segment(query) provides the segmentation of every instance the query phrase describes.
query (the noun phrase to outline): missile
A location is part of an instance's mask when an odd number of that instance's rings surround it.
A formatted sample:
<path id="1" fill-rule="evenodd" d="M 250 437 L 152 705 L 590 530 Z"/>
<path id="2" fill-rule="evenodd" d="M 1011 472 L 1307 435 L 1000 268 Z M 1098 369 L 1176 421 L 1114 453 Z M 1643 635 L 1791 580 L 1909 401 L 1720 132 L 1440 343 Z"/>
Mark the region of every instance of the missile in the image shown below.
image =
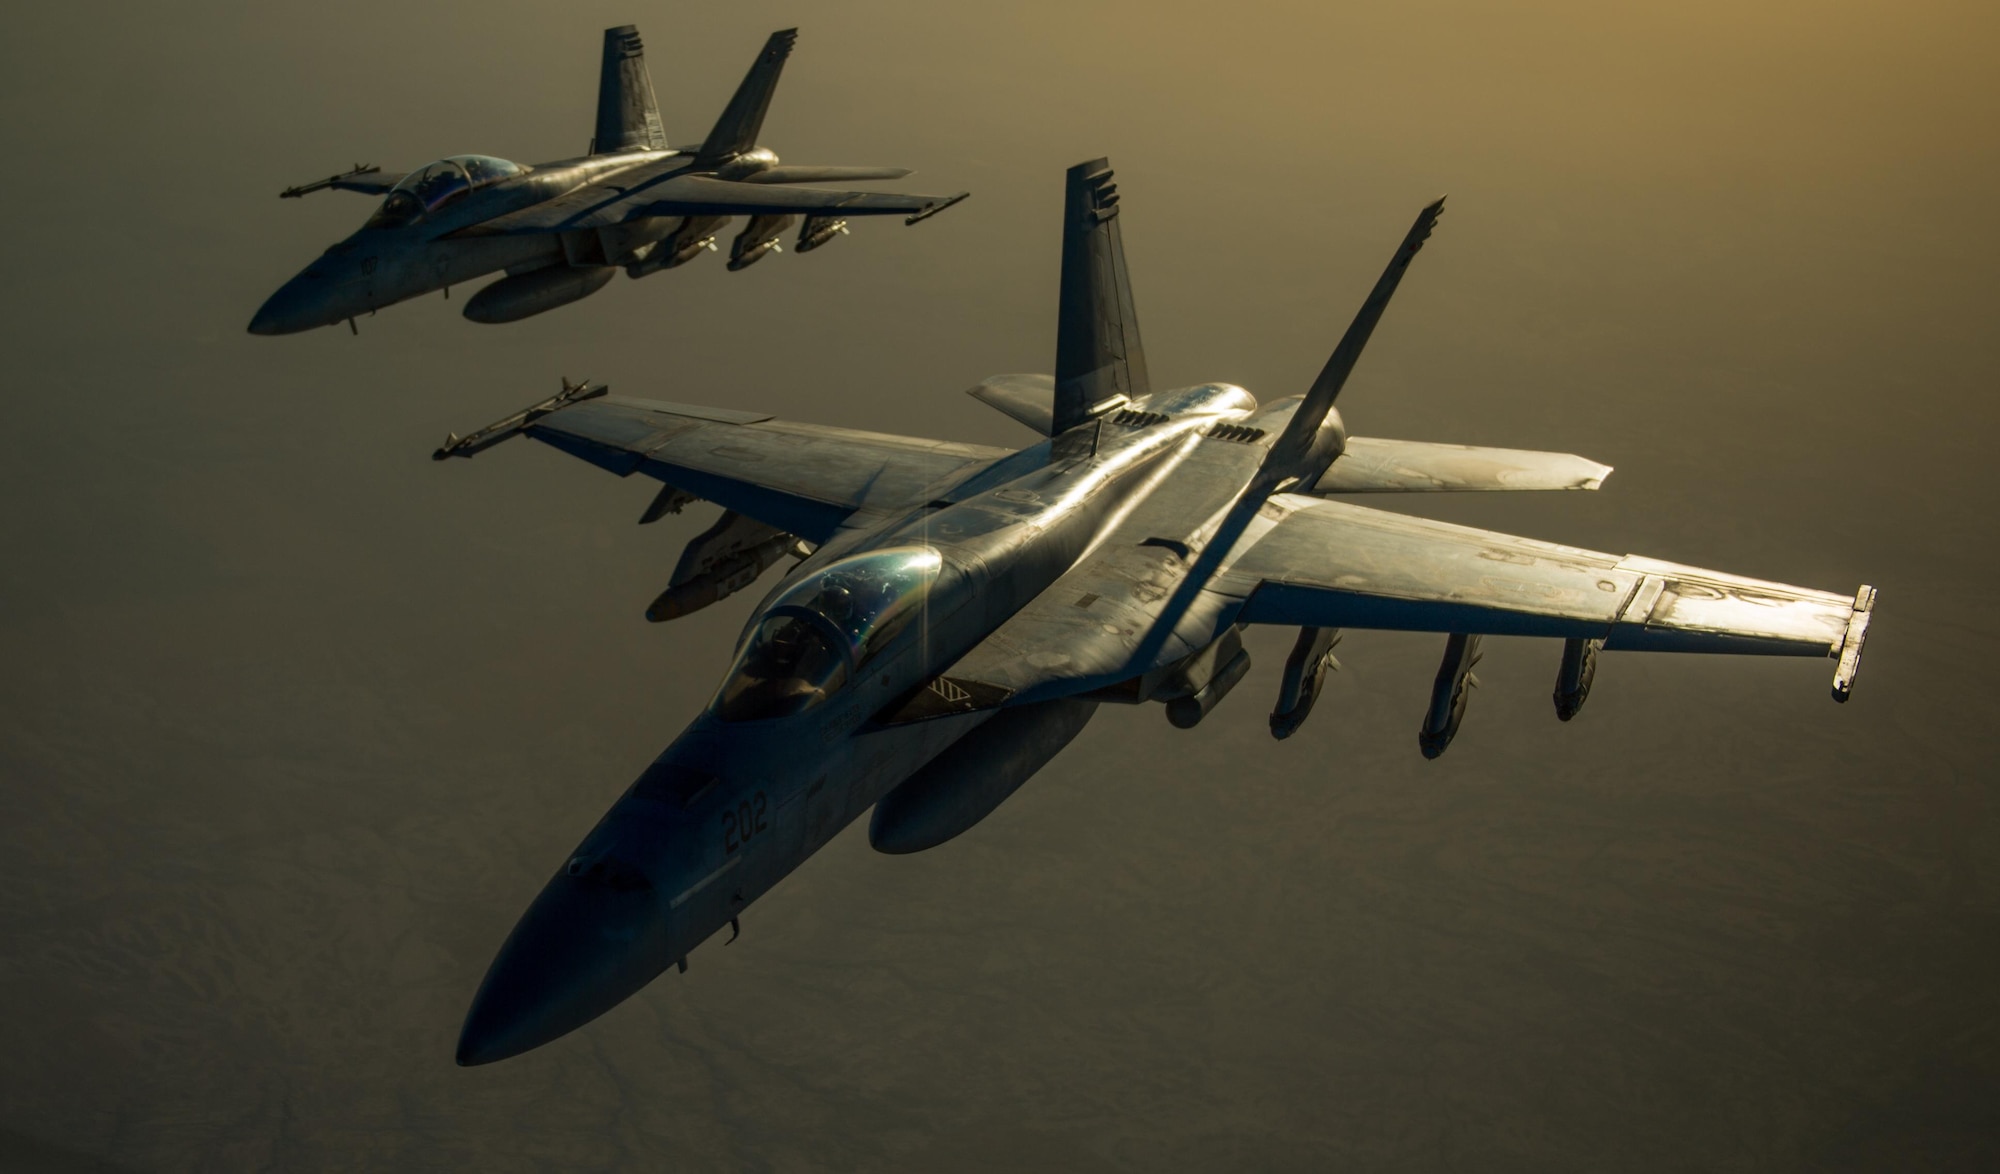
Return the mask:
<path id="1" fill-rule="evenodd" d="M 588 380 L 572 383 L 564 377 L 560 392 L 462 437 L 455 433 L 448 433 L 444 443 L 432 454 L 432 460 L 441 461 L 454 457 L 470 458 L 493 446 L 520 434 L 541 418 L 579 402 L 605 395 L 609 390 L 606 385 L 592 383 Z"/>
<path id="2" fill-rule="evenodd" d="M 1321 690 L 1327 669 L 1340 669 L 1339 661 L 1333 657 L 1332 650 L 1342 637 L 1338 629 L 1311 627 L 1303 627 L 1284 668 L 1278 700 L 1269 718 L 1272 737 L 1283 740 L 1298 730 L 1311 711 Z"/>
<path id="3" fill-rule="evenodd" d="M 784 555 L 792 541 L 789 536 L 780 536 L 756 548 L 717 562 L 709 569 L 684 582 L 671 585 L 648 606 L 645 615 L 649 622 L 662 622 L 684 616 L 719 601 L 755 581 L 765 569 Z"/>
<path id="4" fill-rule="evenodd" d="M 848 233 L 848 222 L 827 216 L 807 216 L 795 245 L 796 253 L 804 254 L 822 246 L 837 237 Z"/>
<path id="5" fill-rule="evenodd" d="M 1419 735 L 1420 748 L 1426 758 L 1434 759 L 1440 756 L 1456 735 L 1463 718 L 1469 693 L 1479 683 L 1470 671 L 1480 659 L 1480 636 L 1456 633 L 1449 636 L 1445 653 L 1439 668 L 1426 718 Z"/>
<path id="6" fill-rule="evenodd" d="M 681 266 L 705 251 L 715 251 L 716 231 L 727 223 L 729 217 L 711 216 L 692 216 L 685 219 L 674 233 L 657 243 L 641 258 L 625 266 L 628 277 L 635 279 L 663 270 Z"/>
<path id="7" fill-rule="evenodd" d="M 565 265 L 554 265 L 503 278 L 481 289 L 464 307 L 463 316 L 472 321 L 485 324 L 499 324 L 515 321 L 578 301 L 602 289 L 616 272 L 609 266 L 576 267 Z"/>
<path id="8" fill-rule="evenodd" d="M 796 218 L 789 214 L 766 214 L 752 217 L 746 227 L 732 242 L 731 256 L 726 268 L 732 272 L 746 268 L 770 252 L 783 250 L 779 238 Z"/>
<path id="9" fill-rule="evenodd" d="M 1553 698 L 1555 709 L 1560 720 L 1567 722 L 1578 713 L 1587 698 L 1593 681 L 1597 655 L 1603 645 L 1603 640 L 1572 638 L 1565 641 Z"/>
<path id="10" fill-rule="evenodd" d="M 662 622 L 695 612 L 747 586 L 794 547 L 797 540 L 790 535 L 731 511 L 725 513 L 711 528 L 691 540 L 683 552 L 668 586 L 647 608 L 646 617 L 650 622 Z"/>

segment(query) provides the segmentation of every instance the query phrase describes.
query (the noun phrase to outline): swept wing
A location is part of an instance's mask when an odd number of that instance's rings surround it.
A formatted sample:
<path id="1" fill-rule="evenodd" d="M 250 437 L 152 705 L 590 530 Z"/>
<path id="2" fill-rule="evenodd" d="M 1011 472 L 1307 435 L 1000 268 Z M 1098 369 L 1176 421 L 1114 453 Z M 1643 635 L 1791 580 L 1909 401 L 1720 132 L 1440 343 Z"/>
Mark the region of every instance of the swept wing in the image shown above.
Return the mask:
<path id="1" fill-rule="evenodd" d="M 952 680 L 988 686 L 995 699 L 1040 700 L 1096 690 L 1154 672 L 1223 635 L 1235 623 L 1601 640 L 1607 650 L 1739 653 L 1839 658 L 1834 696 L 1846 698 L 1874 599 L 1872 587 L 1847 596 L 1636 556 L 1609 554 L 1294 494 L 1272 496 L 1221 568 L 1189 594 L 1178 589 L 1191 571 L 1189 556 L 1158 540 L 1107 543 L 947 671 Z"/>
<path id="2" fill-rule="evenodd" d="M 1208 586 L 1244 600 L 1237 622 L 1602 640 L 1606 649 L 1836 657 L 1843 662 L 1834 692 L 1844 698 L 1875 594 L 1868 586 L 1852 597 L 1629 555 L 1613 555 L 1288 493 L 1271 500 L 1283 517 L 1253 538 Z"/>
<path id="3" fill-rule="evenodd" d="M 935 213 L 964 198 L 965 193 L 949 196 L 865 192 L 725 180 L 698 174 L 675 174 L 634 185 L 631 173 L 621 173 L 601 183 L 588 184 L 555 199 L 491 219 L 465 231 L 467 235 L 541 233 L 613 226 L 641 216 L 722 216 L 776 214 L 850 216 L 903 214 L 914 219 Z"/>
<path id="4" fill-rule="evenodd" d="M 589 388 L 590 396 L 567 392 L 546 411 L 531 410 L 502 422 L 501 433 L 473 433 L 478 443 L 448 442 L 438 456 L 469 455 L 510 434 L 524 434 L 621 476 L 639 473 L 816 544 L 827 540 L 857 511 L 906 509 L 981 466 L 1009 454 L 1007 450 L 784 421 L 766 414 L 613 396 Z"/>

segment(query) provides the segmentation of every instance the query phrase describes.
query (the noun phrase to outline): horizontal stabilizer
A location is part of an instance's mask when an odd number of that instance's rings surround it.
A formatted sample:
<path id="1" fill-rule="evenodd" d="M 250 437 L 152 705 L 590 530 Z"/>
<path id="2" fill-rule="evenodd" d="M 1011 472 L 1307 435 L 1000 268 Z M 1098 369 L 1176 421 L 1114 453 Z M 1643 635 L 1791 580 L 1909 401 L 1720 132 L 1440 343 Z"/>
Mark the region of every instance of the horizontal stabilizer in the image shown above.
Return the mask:
<path id="1" fill-rule="evenodd" d="M 1008 374 L 991 376 L 974 387 L 967 390 L 967 394 L 1011 417 L 1044 436 L 1053 435 L 1055 381 L 1053 375 L 1033 374 Z"/>
<path id="2" fill-rule="evenodd" d="M 1342 455 L 1321 475 L 1310 491 L 1314 494 L 1479 491 L 1597 490 L 1612 471 L 1611 467 L 1573 454 L 1357 437 L 1349 439 Z"/>

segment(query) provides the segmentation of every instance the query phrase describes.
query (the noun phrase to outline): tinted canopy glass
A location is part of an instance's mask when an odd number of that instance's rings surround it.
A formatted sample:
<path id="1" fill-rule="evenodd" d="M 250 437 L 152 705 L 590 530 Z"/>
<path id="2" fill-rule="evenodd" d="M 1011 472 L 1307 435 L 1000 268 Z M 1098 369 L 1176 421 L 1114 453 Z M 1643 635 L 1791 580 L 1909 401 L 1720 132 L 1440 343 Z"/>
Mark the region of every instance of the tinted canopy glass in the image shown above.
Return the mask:
<path id="1" fill-rule="evenodd" d="M 457 196 L 469 191 L 473 185 L 470 176 L 462 165 L 451 159 L 445 159 L 427 165 L 411 173 L 398 183 L 393 191 L 409 193 L 415 197 L 426 211 L 433 210 Z"/>
<path id="2" fill-rule="evenodd" d="M 795 613 L 769 617 L 758 626 L 716 700 L 715 711 L 723 721 L 754 721 L 788 716 L 814 706 L 839 689 L 848 678 L 848 661 L 821 625 Z"/>
<path id="3" fill-rule="evenodd" d="M 457 163 L 463 169 L 475 188 L 526 173 L 526 167 L 504 159 L 481 155 L 461 155 L 450 157 L 443 162 Z"/>
<path id="4" fill-rule="evenodd" d="M 474 189 L 525 173 L 528 169 L 507 160 L 481 155 L 462 155 L 439 160 L 410 173 L 395 185 L 369 222 L 371 227 L 397 227 L 408 224 L 459 196 Z"/>
<path id="5" fill-rule="evenodd" d="M 836 692 L 853 673 L 921 613 L 942 564 L 938 552 L 927 547 L 898 547 L 858 555 L 836 562 L 793 585 L 776 600 L 749 640 L 717 699 L 715 713 L 725 721 L 760 720 L 801 712 Z"/>

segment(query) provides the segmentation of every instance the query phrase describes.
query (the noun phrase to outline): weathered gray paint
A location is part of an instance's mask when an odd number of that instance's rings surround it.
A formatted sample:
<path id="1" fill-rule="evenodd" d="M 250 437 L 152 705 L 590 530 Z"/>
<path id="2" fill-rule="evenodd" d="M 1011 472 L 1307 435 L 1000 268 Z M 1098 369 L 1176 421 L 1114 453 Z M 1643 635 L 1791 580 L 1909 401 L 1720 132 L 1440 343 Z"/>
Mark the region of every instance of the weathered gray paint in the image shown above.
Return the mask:
<path id="1" fill-rule="evenodd" d="M 1078 729 L 1091 701 L 1181 701 L 1178 725 L 1194 724 L 1243 675 L 1240 624 L 1432 630 L 1452 637 L 1423 749 L 1440 753 L 1464 713 L 1466 674 L 1483 633 L 1605 640 L 1604 647 L 1841 656 L 1865 631 L 1865 611 L 1841 596 L 1631 556 L 1625 558 L 1385 512 L 1296 492 L 1343 459 L 1346 429 L 1332 402 L 1439 208 L 1420 215 L 1311 393 L 1261 407 L 1245 389 L 1218 383 L 1116 399 L 1065 429 L 1063 380 L 1055 380 L 1056 435 L 1013 453 L 581 392 L 553 411 L 510 417 L 510 427 L 622 476 L 643 473 L 768 527 L 820 545 L 766 596 L 744 633 L 798 581 L 868 551 L 923 548 L 939 567 L 919 620 L 884 638 L 823 700 L 787 716 L 724 721 L 714 709 L 696 719 L 609 811 L 508 937 L 474 1003 L 459 1046 L 460 1063 L 486 1063 L 540 1045 L 606 1011 L 725 926 L 843 825 L 914 777 L 922 781 L 884 816 L 880 838 L 897 851 L 939 842 L 993 808 Z M 1112 235 L 1098 264 L 1064 267 L 1064 309 L 1109 305 L 1107 289 L 1071 290 L 1071 283 L 1124 285 L 1122 248 Z M 1295 729 L 1333 641 L 1317 631 L 1302 647 L 1275 734 Z M 1373 460 L 1352 481 L 1366 490 L 1433 489 L 1438 478 L 1410 474 L 1437 455 L 1412 446 L 1405 462 Z M 997 731 L 961 756 L 939 758 L 990 723 L 1031 706 L 1049 722 L 1019 718 L 1019 746 Z M 1084 187 L 1099 201 L 1110 177 L 1100 162 L 1071 170 L 1065 207 L 1077 208 Z M 1437 467 L 1464 480 L 1464 450 L 1451 450 Z M 1575 457 L 1554 462 L 1569 477 Z"/>

